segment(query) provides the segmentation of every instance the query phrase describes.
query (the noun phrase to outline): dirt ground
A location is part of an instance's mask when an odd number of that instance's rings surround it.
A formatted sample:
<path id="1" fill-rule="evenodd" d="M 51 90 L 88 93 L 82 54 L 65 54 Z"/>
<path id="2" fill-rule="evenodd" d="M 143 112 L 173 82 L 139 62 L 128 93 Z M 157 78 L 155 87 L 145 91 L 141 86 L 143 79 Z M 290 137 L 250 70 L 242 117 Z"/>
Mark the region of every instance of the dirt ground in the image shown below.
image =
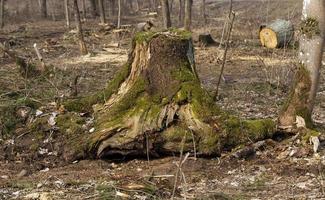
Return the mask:
<path id="1" fill-rule="evenodd" d="M 38 140 L 27 133 L 21 132 L 23 125 L 14 128 L 15 136 L 9 136 L 0 130 L 0 199 L 169 199 L 173 196 L 178 199 L 325 199 L 325 144 L 321 143 L 318 153 L 314 153 L 312 145 L 298 136 L 275 137 L 266 141 L 253 155 L 243 158 L 236 158 L 235 151 L 225 152 L 220 157 L 196 158 L 191 155 L 185 159 L 181 168 L 177 167 L 181 161 L 179 155 L 157 158 L 112 158 L 105 160 L 75 160 L 67 162 L 61 157 L 60 147 L 51 147 L 52 141 L 61 137 L 51 132 L 42 137 L 42 145 L 25 149 L 29 141 Z M 80 56 L 73 31 L 67 31 L 63 21 L 41 21 L 8 25 L 0 33 L 0 42 L 9 41 L 13 49 L 26 58 L 37 62 L 32 44 L 37 43 L 47 65 L 52 65 L 55 69 L 52 75 L 46 78 L 38 77 L 27 79 L 21 76 L 14 62 L 6 56 L 0 55 L 0 109 L 27 97 L 47 108 L 68 98 L 73 98 L 77 87 L 77 96 L 85 96 L 102 89 L 126 60 L 132 37 L 133 31 L 123 34 L 120 40 L 109 30 L 98 25 L 97 21 L 89 20 L 84 25 L 86 42 L 91 53 L 85 56 Z M 240 117 L 250 119 L 271 118 L 276 119 L 279 109 L 287 95 L 295 69 L 296 49 L 294 44 L 285 49 L 270 50 L 260 46 L 257 35 L 259 25 L 279 18 L 290 19 L 298 28 L 300 17 L 301 3 L 294 0 L 283 1 L 277 0 L 268 1 L 262 0 L 253 1 L 234 1 L 234 8 L 237 14 L 225 71 L 225 80 L 220 87 L 220 98 L 216 103 Z M 195 46 L 196 66 L 203 86 L 209 91 L 214 92 L 220 70 L 223 48 L 218 45 L 203 47 L 197 43 L 198 33 L 209 32 L 216 40 L 220 42 L 224 20 L 228 7 L 227 2 L 210 0 L 208 4 L 208 26 L 202 26 L 198 14 L 194 14 L 193 35 Z M 317 97 L 313 118 L 318 130 L 325 134 L 325 65 L 321 72 L 321 82 Z M 147 20 L 148 16 L 143 13 L 123 18 L 123 23 L 132 25 Z M 159 31 L 160 18 L 153 19 Z M 175 183 L 176 175 L 183 178 Z M 34 152 L 33 156 L 29 155 L 32 148 Z M 121 43 L 120 47 L 116 47 L 117 42 Z M 197 1 L 194 8 L 198 9 Z M 172 23 L 176 23 L 176 16 Z"/>

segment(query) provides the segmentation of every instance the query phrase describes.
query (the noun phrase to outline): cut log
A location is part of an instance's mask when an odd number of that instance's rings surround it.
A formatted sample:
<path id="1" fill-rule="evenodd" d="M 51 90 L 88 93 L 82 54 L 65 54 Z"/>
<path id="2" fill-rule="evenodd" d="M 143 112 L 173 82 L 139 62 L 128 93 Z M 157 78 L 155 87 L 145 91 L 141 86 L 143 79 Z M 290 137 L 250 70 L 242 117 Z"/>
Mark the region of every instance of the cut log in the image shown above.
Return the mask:
<path id="1" fill-rule="evenodd" d="M 200 45 L 205 46 L 207 46 L 212 45 L 216 43 L 215 41 L 209 33 L 203 33 L 199 35 L 199 41 Z"/>
<path id="2" fill-rule="evenodd" d="M 262 25 L 260 28 L 259 36 L 262 46 L 269 48 L 278 48 L 285 47 L 290 43 L 293 38 L 294 34 L 294 28 L 291 22 L 289 21 L 281 20 L 277 20 L 268 25 Z"/>
<path id="3" fill-rule="evenodd" d="M 227 150 L 240 144 L 257 141 L 272 136 L 275 129 L 275 123 L 271 119 L 259 120 L 243 120 L 221 111 L 207 92 L 202 88 L 195 69 L 193 45 L 190 32 L 174 30 L 165 32 L 140 32 L 136 34 L 128 61 L 117 75 L 108 85 L 106 89 L 92 96 L 70 101 L 65 103 L 65 108 L 70 111 L 86 111 L 93 105 L 95 120 L 94 132 L 86 134 L 82 140 L 79 136 L 74 142 L 67 140 L 69 144 L 78 144 L 78 149 L 84 149 L 88 154 L 98 157 L 109 157 L 116 154 L 123 155 L 162 155 L 178 153 L 182 150 L 186 152 L 194 152 L 198 155 L 219 155 L 222 150 Z M 77 125 L 62 125 L 58 122 L 59 127 L 79 126 Z M 68 123 L 74 120 L 62 120 L 63 123 Z"/>

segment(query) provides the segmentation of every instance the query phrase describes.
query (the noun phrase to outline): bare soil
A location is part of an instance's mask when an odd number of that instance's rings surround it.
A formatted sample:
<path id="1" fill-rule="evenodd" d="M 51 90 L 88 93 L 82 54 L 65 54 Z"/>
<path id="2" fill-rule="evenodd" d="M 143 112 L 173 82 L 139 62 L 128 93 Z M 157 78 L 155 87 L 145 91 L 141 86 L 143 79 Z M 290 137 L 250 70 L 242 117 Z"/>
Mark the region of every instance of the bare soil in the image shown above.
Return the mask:
<path id="1" fill-rule="evenodd" d="M 31 134 L 22 132 L 25 122 L 16 127 L 14 135 L 6 135 L 0 130 L 0 199 L 168 199 L 172 197 L 175 184 L 175 198 L 182 199 L 325 199 L 325 143 L 321 143 L 318 153 L 313 153 L 313 146 L 308 142 L 294 136 L 284 138 L 276 137 L 271 139 L 253 155 L 240 159 L 235 158 L 233 152 L 224 152 L 221 157 L 200 158 L 188 157 L 179 171 L 180 155 L 157 158 L 126 158 L 118 157 L 105 160 L 77 160 L 67 161 L 60 156 L 63 154 L 61 146 L 52 146 L 54 140 L 60 145 L 61 137 L 52 132 L 45 133 L 39 138 L 33 138 Z M 72 95 L 77 87 L 77 96 L 86 96 L 102 89 L 126 60 L 132 37 L 133 31 L 123 34 L 120 40 L 110 31 L 105 30 L 94 21 L 89 19 L 84 25 L 86 42 L 91 53 L 80 57 L 73 31 L 67 31 L 63 21 L 41 21 L 9 25 L 0 32 L 0 42 L 11 41 L 11 47 L 21 55 L 37 63 L 33 47 L 34 42 L 38 44 L 47 65 L 52 65 L 56 69 L 50 77 L 38 77 L 27 79 L 21 76 L 15 63 L 6 56 L 0 56 L 0 107 L 6 107 L 19 99 L 30 98 L 43 105 L 45 114 L 52 112 L 51 106 L 69 98 L 76 98 Z M 278 0 L 268 1 L 234 1 L 234 8 L 237 14 L 225 71 L 225 80 L 220 87 L 220 97 L 216 104 L 243 118 L 255 119 L 264 118 L 276 118 L 279 108 L 288 94 L 295 69 L 296 48 L 294 44 L 285 49 L 270 50 L 260 47 L 256 32 L 260 24 L 279 18 L 290 19 L 298 28 L 300 16 L 301 4 L 294 0 L 282 1 Z M 214 92 L 220 71 L 223 48 L 218 46 L 201 47 L 196 41 L 199 33 L 208 32 L 220 43 L 224 20 L 228 7 L 226 1 L 208 1 L 209 25 L 203 26 L 198 14 L 194 15 L 193 37 L 195 44 L 196 65 L 203 86 L 209 91 Z M 324 134 L 325 126 L 325 68 L 323 65 L 321 75 L 321 82 L 317 97 L 313 118 L 319 130 Z M 147 16 L 139 14 L 122 19 L 124 24 L 133 24 L 146 20 Z M 41 145 L 32 148 L 33 141 L 40 139 Z M 181 175 L 183 179 L 175 183 L 175 174 Z M 158 31 L 160 18 L 154 19 Z M 120 47 L 116 47 L 117 42 L 121 43 Z M 76 76 L 78 81 L 74 86 Z M 199 5 L 195 3 L 197 11 Z"/>

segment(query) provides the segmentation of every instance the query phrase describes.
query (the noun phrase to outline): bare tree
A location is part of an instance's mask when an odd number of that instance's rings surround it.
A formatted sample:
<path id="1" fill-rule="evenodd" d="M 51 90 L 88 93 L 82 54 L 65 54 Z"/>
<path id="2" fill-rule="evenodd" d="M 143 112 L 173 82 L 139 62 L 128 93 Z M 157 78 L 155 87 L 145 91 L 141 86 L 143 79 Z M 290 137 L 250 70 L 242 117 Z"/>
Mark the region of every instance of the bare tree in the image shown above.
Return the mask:
<path id="1" fill-rule="evenodd" d="M 1 0 L 0 3 L 0 28 L 3 28 L 4 26 L 4 0 Z"/>
<path id="2" fill-rule="evenodd" d="M 203 20 L 204 25 L 206 25 L 207 21 L 206 13 L 206 9 L 205 4 L 206 6 L 206 1 L 204 0 L 202 0 L 201 5 L 201 16 Z"/>
<path id="3" fill-rule="evenodd" d="M 65 12 L 66 24 L 69 29 L 70 27 L 70 13 L 69 4 L 69 0 L 65 0 L 64 3 L 65 8 Z"/>
<path id="4" fill-rule="evenodd" d="M 184 6 L 185 1 L 183 0 L 179 0 L 179 10 L 178 15 L 179 13 L 178 18 L 178 25 L 182 27 L 184 22 L 184 14 L 185 4 Z"/>
<path id="5" fill-rule="evenodd" d="M 78 4 L 78 0 L 73 0 L 74 4 L 75 20 L 77 30 L 79 45 L 81 54 L 86 55 L 88 53 L 87 48 L 85 44 L 83 35 L 82 26 L 80 18 L 80 16 Z"/>
<path id="6" fill-rule="evenodd" d="M 192 12 L 192 8 L 193 0 L 185 0 L 185 10 L 184 25 L 185 30 L 190 30 L 191 28 Z"/>
<path id="7" fill-rule="evenodd" d="M 103 2 L 103 0 L 98 0 L 99 11 L 100 15 L 100 22 L 101 24 L 105 24 L 106 23 L 105 10 Z"/>
<path id="8" fill-rule="evenodd" d="M 118 19 L 117 28 L 119 29 L 121 26 L 121 0 L 118 0 Z"/>
<path id="9" fill-rule="evenodd" d="M 93 18 L 97 18 L 95 17 L 98 16 L 97 8 L 96 4 L 96 0 L 89 0 L 90 3 L 91 15 Z"/>
<path id="10" fill-rule="evenodd" d="M 134 1 L 136 2 L 136 11 L 137 13 L 140 9 L 140 1 L 138 0 Z"/>
<path id="11" fill-rule="evenodd" d="M 84 21 L 86 21 L 86 5 L 85 0 L 80 1 L 82 2 L 82 13 L 83 15 L 82 14 L 83 20 Z"/>
<path id="12" fill-rule="evenodd" d="M 302 21 L 299 50 L 299 62 L 293 86 L 289 96 L 280 113 L 279 120 L 280 128 L 291 131 L 295 128 L 295 124 L 298 115 L 304 119 L 307 127 L 312 127 L 312 121 L 311 117 L 314 106 L 315 99 L 319 83 L 319 77 L 323 51 L 325 31 L 325 1 L 321 0 L 304 0 L 302 14 Z"/>
<path id="13" fill-rule="evenodd" d="M 168 29 L 169 28 L 171 27 L 171 20 L 170 15 L 169 4 L 168 0 L 161 0 L 162 10 L 163 20 L 164 28 Z"/>
<path id="14" fill-rule="evenodd" d="M 47 0 L 41 0 L 40 5 L 41 11 L 41 15 L 43 18 L 47 18 L 48 15 L 47 10 Z"/>

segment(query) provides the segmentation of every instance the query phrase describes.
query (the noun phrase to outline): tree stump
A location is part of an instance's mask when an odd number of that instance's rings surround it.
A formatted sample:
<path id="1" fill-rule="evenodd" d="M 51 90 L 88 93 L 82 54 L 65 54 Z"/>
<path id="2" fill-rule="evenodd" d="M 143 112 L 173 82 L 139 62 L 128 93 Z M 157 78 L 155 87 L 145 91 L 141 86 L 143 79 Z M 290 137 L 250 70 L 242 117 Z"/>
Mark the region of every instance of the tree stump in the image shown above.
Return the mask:
<path id="1" fill-rule="evenodd" d="M 269 119 L 263 120 L 241 120 L 221 110 L 206 91 L 202 88 L 196 72 L 193 47 L 190 32 L 174 30 L 165 32 L 141 32 L 137 34 L 133 42 L 133 47 L 128 61 L 114 79 L 110 82 L 105 90 L 85 99 L 69 102 L 65 106 L 68 110 L 77 109 L 85 110 L 100 100 L 101 104 L 94 105 L 95 125 L 95 131 L 84 140 L 77 139 L 87 152 L 98 157 L 108 157 L 116 154 L 129 155 L 157 155 L 185 152 L 195 151 L 198 155 L 218 155 L 223 150 L 227 150 L 240 144 L 252 142 L 269 137 L 274 133 L 276 123 Z M 80 141 L 87 141 L 86 144 Z"/>
<path id="2" fill-rule="evenodd" d="M 207 46 L 212 45 L 216 43 L 215 41 L 209 33 L 202 33 L 204 34 L 200 34 L 199 37 L 199 41 L 200 45 L 205 46 Z"/>
<path id="3" fill-rule="evenodd" d="M 260 28 L 259 36 L 262 46 L 269 48 L 279 48 L 287 46 L 291 41 L 293 39 L 294 33 L 294 28 L 291 22 L 289 21 L 281 20 L 277 20 L 268 25 L 262 25 Z"/>

